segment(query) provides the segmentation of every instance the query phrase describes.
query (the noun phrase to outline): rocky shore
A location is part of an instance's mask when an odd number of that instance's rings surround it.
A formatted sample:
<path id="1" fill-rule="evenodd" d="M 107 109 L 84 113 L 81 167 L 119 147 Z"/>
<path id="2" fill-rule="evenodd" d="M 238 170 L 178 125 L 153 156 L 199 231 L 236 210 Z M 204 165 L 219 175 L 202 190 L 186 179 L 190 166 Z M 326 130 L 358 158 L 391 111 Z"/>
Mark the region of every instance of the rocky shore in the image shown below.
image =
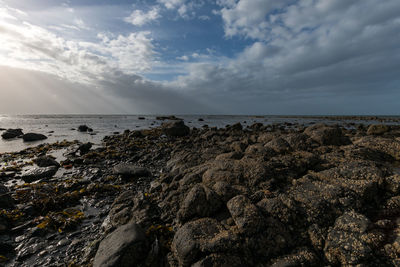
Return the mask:
<path id="1" fill-rule="evenodd" d="M 400 127 L 392 125 L 351 126 L 316 124 L 308 127 L 298 124 L 279 124 L 267 126 L 259 123 L 243 128 L 240 123 L 219 129 L 204 127 L 199 129 L 187 127 L 182 121 L 172 120 L 155 129 L 125 132 L 104 138 L 102 146 L 67 141 L 41 145 L 18 152 L 0 154 L 0 266 L 259 266 L 400 266 Z"/>

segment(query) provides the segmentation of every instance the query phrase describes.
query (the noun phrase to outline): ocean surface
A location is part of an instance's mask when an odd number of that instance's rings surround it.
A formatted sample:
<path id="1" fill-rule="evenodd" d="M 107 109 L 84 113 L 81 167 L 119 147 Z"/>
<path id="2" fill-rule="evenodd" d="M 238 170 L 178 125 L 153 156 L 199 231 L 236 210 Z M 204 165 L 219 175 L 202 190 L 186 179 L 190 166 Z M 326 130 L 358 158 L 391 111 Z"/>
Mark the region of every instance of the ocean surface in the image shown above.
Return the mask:
<path id="1" fill-rule="evenodd" d="M 116 132 L 122 133 L 126 129 L 132 130 L 153 128 L 161 125 L 164 121 L 156 119 L 157 115 L 51 115 L 0 115 L 0 128 L 6 129 L 11 128 L 21 128 L 24 133 L 32 132 L 45 134 L 49 138 L 41 141 L 27 143 L 20 139 L 5 140 L 0 137 L 0 153 L 18 151 L 31 146 L 36 146 L 42 143 L 53 143 L 57 141 L 68 140 L 79 140 L 83 142 L 91 142 L 96 144 L 100 144 L 104 136 L 113 134 Z M 307 125 L 320 122 L 330 123 L 360 123 L 369 124 L 378 123 L 378 121 L 367 117 L 362 121 L 352 118 L 297 116 L 242 116 L 220 115 L 177 115 L 177 117 L 183 119 L 188 126 L 199 128 L 205 125 L 212 127 L 224 127 L 239 122 L 245 127 L 250 125 L 256 122 L 260 122 L 266 125 L 277 123 L 299 123 Z M 93 133 L 81 133 L 76 130 L 79 125 L 86 125 L 93 129 Z M 395 124 L 399 125 L 400 117 L 385 117 L 390 119 L 383 123 Z"/>

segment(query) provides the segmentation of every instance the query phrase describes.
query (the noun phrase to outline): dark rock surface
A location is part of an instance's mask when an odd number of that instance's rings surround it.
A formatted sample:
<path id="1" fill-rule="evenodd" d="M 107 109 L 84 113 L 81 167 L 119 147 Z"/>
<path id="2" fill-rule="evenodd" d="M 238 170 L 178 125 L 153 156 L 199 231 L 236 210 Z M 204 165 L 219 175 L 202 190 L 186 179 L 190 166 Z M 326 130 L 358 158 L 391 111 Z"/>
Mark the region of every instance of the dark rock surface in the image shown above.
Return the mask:
<path id="1" fill-rule="evenodd" d="M 121 163 L 116 165 L 115 165 L 113 169 L 114 174 L 120 175 L 125 178 L 134 178 L 144 176 L 148 176 L 150 175 L 150 171 L 147 168 L 138 166 L 133 164 L 125 163 Z"/>
<path id="2" fill-rule="evenodd" d="M 1 135 L 3 139 L 10 139 L 18 137 L 23 135 L 22 129 L 7 129 L 6 131 L 1 134 L 3 135 Z"/>
<path id="3" fill-rule="evenodd" d="M 93 267 L 123 267 L 138 266 L 140 262 L 146 258 L 148 251 L 148 246 L 146 242 L 145 232 L 136 224 L 131 222 L 118 228 L 101 241 L 93 262 Z"/>
<path id="4" fill-rule="evenodd" d="M 34 168 L 22 174 L 21 177 L 24 181 L 29 183 L 43 178 L 47 178 L 51 177 L 57 173 L 58 167 L 54 166 L 50 166 L 48 167 L 38 168 Z"/>
<path id="5" fill-rule="evenodd" d="M 42 156 L 38 157 L 33 160 L 35 164 L 39 166 L 40 167 L 46 167 L 53 166 L 60 167 L 60 165 L 53 157 L 47 156 Z"/>
<path id="6" fill-rule="evenodd" d="M 25 142 L 29 142 L 43 140 L 47 139 L 47 137 L 45 135 L 36 133 L 27 133 L 22 136 L 22 137 Z"/>
<path id="7" fill-rule="evenodd" d="M 190 131 L 189 127 L 185 125 L 183 121 L 177 120 L 179 121 L 176 121 L 165 123 L 162 124 L 162 129 L 164 133 L 168 136 L 185 136 L 189 134 L 190 132 Z"/>

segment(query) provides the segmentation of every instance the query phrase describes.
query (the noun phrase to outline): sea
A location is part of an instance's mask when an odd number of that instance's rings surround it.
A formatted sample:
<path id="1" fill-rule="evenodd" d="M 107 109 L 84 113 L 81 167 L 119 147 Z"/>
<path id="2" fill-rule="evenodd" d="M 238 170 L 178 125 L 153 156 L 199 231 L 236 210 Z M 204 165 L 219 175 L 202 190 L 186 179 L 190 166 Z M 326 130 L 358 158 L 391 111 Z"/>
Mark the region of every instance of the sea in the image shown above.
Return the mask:
<path id="1" fill-rule="evenodd" d="M 20 138 L 8 140 L 0 139 L 0 153 L 19 151 L 31 146 L 36 146 L 43 143 L 53 143 L 57 141 L 67 140 L 69 141 L 78 140 L 82 142 L 91 142 L 95 144 L 101 144 L 102 140 L 105 136 L 120 133 L 127 129 L 131 130 L 148 129 L 160 126 L 164 121 L 156 118 L 164 115 L 0 115 L 0 129 L 21 128 L 24 133 L 32 132 L 46 135 L 49 139 L 33 142 L 25 142 Z M 368 124 L 383 123 L 371 117 L 366 117 L 362 120 L 352 117 L 322 116 L 273 116 L 269 115 L 263 116 L 237 115 L 174 115 L 182 120 L 190 127 L 200 128 L 206 125 L 220 128 L 240 122 L 244 127 L 249 126 L 255 123 L 261 123 L 268 125 L 283 123 L 309 125 L 322 122 L 327 124 L 344 123 L 348 125 L 353 125 L 359 123 Z M 400 116 L 383 116 L 385 119 L 384 123 L 400 125 Z M 94 130 L 90 133 L 82 133 L 76 130 L 80 125 L 86 125 Z"/>

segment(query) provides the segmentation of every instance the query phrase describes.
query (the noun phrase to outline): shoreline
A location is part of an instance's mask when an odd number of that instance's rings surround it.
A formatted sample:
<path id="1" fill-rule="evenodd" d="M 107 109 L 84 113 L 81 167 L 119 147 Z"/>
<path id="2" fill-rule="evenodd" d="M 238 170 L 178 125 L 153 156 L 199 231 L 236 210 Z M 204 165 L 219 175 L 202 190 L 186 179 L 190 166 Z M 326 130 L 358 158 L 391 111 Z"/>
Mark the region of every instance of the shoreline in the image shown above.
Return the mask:
<path id="1" fill-rule="evenodd" d="M 264 124 L 256 123 L 244 128 L 240 123 L 221 128 L 190 128 L 178 120 L 152 129 L 135 130 L 105 137 L 101 146 L 93 146 L 78 141 L 47 144 L 17 152 L 0 154 L 1 164 L 0 178 L 3 184 L 0 198 L 3 208 L 0 213 L 0 244 L 5 252 L 0 261 L 10 266 L 56 266 L 66 264 L 73 266 L 100 266 L 112 261 L 119 266 L 209 266 L 278 266 L 287 264 L 312 266 L 346 264 L 396 265 L 400 256 L 400 126 L 379 124 L 375 126 L 353 125 L 336 122 L 340 125 Z M 64 153 L 55 160 L 47 156 L 58 152 Z M 133 238 L 123 238 L 127 232 Z"/>

